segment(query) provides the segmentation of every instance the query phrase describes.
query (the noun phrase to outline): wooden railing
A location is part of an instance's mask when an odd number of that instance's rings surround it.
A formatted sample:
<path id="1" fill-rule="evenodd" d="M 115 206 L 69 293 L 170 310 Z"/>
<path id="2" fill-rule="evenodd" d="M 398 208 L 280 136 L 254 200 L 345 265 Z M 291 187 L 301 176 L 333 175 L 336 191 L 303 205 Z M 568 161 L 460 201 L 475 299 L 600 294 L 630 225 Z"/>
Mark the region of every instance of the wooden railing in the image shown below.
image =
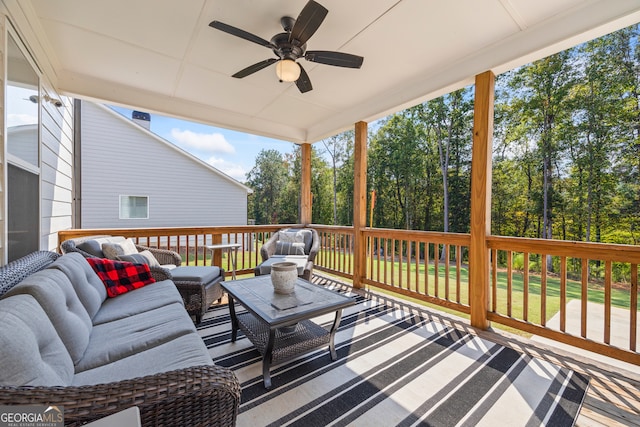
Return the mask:
<path id="1" fill-rule="evenodd" d="M 488 320 L 535 335 L 582 348 L 640 365 L 638 314 L 638 265 L 640 261 L 640 247 L 633 246 L 489 236 L 487 242 L 491 256 L 487 316 Z M 469 235 L 461 234 L 366 228 L 361 231 L 367 243 L 365 284 L 469 315 L 471 301 L 469 297 L 473 284 L 469 280 Z M 255 266 L 261 262 L 259 249 L 274 231 L 295 225 L 258 226 L 69 230 L 59 232 L 59 242 L 74 237 L 104 234 L 131 237 L 141 244 L 175 250 L 181 254 L 185 263 L 192 265 L 208 265 L 212 260 L 206 245 L 225 242 L 240 243 L 237 268 L 239 274 L 252 273 Z M 354 270 L 353 252 L 355 235 L 352 227 L 314 225 L 320 236 L 320 249 L 315 261 L 316 270 L 352 279 Z M 230 271 L 230 259 L 215 251 L 213 263 Z"/>
<path id="2" fill-rule="evenodd" d="M 637 351 L 638 332 L 638 265 L 640 261 L 640 247 L 635 246 L 491 236 L 487 239 L 491 254 L 491 294 L 488 320 L 553 340 L 576 346 L 640 365 L 640 355 Z"/>
<path id="3" fill-rule="evenodd" d="M 224 267 L 227 277 L 231 269 L 231 258 L 217 249 L 213 254 L 205 246 L 217 243 L 241 243 L 237 256 L 237 274 L 245 274 L 252 273 L 255 266 L 261 262 L 260 253 L 261 246 L 270 237 L 271 233 L 282 228 L 297 225 L 261 225 L 257 226 L 196 227 L 143 228 L 139 229 L 81 229 L 65 230 L 58 233 L 59 242 L 73 238 L 96 235 L 120 235 L 132 238 L 141 245 L 173 250 L 181 254 L 184 265 L 208 265 L 212 263 Z"/>

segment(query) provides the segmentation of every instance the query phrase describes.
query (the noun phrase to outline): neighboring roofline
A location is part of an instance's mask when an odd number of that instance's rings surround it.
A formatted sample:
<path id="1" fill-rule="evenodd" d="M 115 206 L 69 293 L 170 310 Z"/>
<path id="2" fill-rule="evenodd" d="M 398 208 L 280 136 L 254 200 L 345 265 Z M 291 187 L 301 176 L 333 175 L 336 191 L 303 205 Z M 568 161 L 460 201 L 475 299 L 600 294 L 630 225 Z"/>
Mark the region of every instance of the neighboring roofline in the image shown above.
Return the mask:
<path id="1" fill-rule="evenodd" d="M 147 134 L 151 137 L 171 148 L 180 154 L 202 165 L 221 177 L 244 190 L 249 194 L 253 194 L 253 189 L 241 183 L 213 166 L 167 140 L 163 138 L 116 111 L 103 104 L 85 100 L 81 100 L 82 102 L 91 103 L 95 105 L 126 123 Z"/>

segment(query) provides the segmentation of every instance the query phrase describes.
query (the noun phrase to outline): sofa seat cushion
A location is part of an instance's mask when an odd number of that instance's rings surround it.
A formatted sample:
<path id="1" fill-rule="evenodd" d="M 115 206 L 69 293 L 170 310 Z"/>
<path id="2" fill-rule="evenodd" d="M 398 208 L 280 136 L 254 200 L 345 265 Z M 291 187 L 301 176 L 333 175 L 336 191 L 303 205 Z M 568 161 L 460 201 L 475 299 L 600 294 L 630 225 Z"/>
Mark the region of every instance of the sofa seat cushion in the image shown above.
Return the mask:
<path id="1" fill-rule="evenodd" d="M 34 297 L 46 314 L 65 346 L 75 364 L 82 358 L 88 345 L 90 336 L 92 332 L 92 323 L 88 313 L 79 298 L 69 278 L 62 272 L 56 269 L 45 269 L 32 274 L 4 295 L 5 299 L 18 294 L 28 294 Z"/>
<path id="2" fill-rule="evenodd" d="M 181 266 L 171 270 L 171 273 L 174 281 L 183 281 L 200 282 L 205 284 L 209 283 L 219 277 L 221 272 L 220 268 L 216 266 Z"/>
<path id="3" fill-rule="evenodd" d="M 107 383 L 156 374 L 160 372 L 166 372 L 189 367 L 205 365 L 214 365 L 200 336 L 196 332 L 177 337 L 172 340 L 139 352 L 105 365 L 77 373 L 73 379 L 73 385 L 77 386 Z"/>
<path id="4" fill-rule="evenodd" d="M 93 318 L 100 309 L 103 303 L 107 298 L 106 288 L 102 282 L 84 257 L 78 252 L 67 254 L 57 259 L 54 263 L 49 266 L 50 269 L 56 269 L 61 271 L 68 277 L 78 296 L 91 318 Z"/>
<path id="5" fill-rule="evenodd" d="M 304 273 L 304 269 L 309 258 L 305 255 L 274 255 L 262 263 L 261 263 L 259 267 L 261 275 L 265 275 L 270 274 L 271 270 L 271 266 L 275 263 L 284 262 L 292 262 L 296 264 L 298 275 L 300 276 Z"/>
<path id="6" fill-rule="evenodd" d="M 2 365 L 0 372 L 0 385 L 19 386 L 66 386 L 72 383 L 74 371 L 73 363 L 69 354 L 45 312 L 35 299 L 30 295 L 15 295 L 10 298 L 0 299 L 0 350 Z"/>
<path id="7" fill-rule="evenodd" d="M 174 303 L 156 309 L 140 313 L 124 318 L 96 325 L 93 328 L 86 351 L 83 357 L 75 366 L 76 373 L 89 369 L 108 364 L 172 340 L 176 338 L 196 331 L 194 326 L 181 303 Z M 156 363 L 152 359 L 148 359 L 148 363 L 152 364 Z"/>
<path id="8" fill-rule="evenodd" d="M 93 324 L 96 325 L 128 317 L 143 312 L 152 310 L 176 303 L 183 304 L 183 301 L 174 283 L 170 280 L 164 280 L 135 290 L 121 295 L 115 298 L 108 298 L 97 313 L 93 318 Z"/>

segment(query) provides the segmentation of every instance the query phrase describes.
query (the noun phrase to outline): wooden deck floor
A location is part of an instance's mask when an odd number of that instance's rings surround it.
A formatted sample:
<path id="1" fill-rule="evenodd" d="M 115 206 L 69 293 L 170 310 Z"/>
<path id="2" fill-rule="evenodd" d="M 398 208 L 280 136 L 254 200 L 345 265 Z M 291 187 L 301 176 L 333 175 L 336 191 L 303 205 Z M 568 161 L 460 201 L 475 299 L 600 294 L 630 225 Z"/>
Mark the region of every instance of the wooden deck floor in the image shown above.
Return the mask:
<path id="1" fill-rule="evenodd" d="M 471 327 L 467 319 L 458 317 L 439 311 L 436 315 L 444 323 L 448 323 L 487 339 L 531 355 L 586 374 L 591 378 L 589 390 L 576 423 L 580 427 L 605 426 L 640 426 L 640 367 L 631 366 L 628 370 L 623 368 L 592 359 L 583 354 L 571 352 L 506 332 L 497 330 L 481 331 Z M 376 293 L 373 289 L 369 291 L 398 305 L 416 306 L 418 304 Z M 336 279 L 321 275 L 315 275 L 312 281 L 320 284 Z M 342 283 L 349 283 L 345 279 Z"/>

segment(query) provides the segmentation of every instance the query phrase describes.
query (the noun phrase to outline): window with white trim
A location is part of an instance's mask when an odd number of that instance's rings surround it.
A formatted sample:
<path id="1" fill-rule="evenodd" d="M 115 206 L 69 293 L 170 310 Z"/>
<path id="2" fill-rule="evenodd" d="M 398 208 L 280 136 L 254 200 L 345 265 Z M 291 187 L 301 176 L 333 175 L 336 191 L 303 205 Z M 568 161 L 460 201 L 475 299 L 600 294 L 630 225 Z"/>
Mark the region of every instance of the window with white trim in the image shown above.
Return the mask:
<path id="1" fill-rule="evenodd" d="M 120 219 L 149 219 L 149 200 L 148 196 L 140 196 L 120 195 Z"/>

